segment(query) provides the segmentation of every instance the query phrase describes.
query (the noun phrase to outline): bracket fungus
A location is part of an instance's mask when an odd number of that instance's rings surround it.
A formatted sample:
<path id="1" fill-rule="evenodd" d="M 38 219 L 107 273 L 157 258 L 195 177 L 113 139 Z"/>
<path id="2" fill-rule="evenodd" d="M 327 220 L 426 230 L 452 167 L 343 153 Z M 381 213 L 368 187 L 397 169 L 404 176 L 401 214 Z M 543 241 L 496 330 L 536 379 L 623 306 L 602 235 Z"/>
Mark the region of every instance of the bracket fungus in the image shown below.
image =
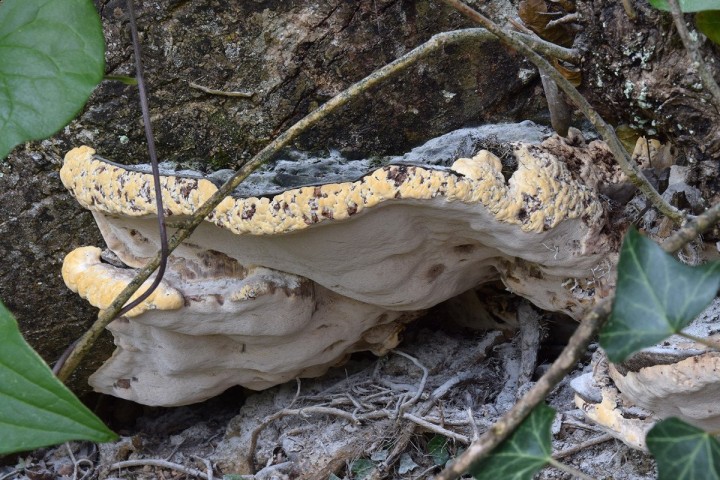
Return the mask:
<path id="1" fill-rule="evenodd" d="M 716 430 L 720 428 L 720 407 L 717 400 L 720 395 L 720 352 L 712 351 L 690 339 L 675 335 L 655 346 L 644 349 L 634 354 L 622 364 L 611 364 L 602 352 L 598 352 L 593 361 L 593 372 L 585 374 L 574 381 L 573 386 L 577 393 L 575 399 L 576 405 L 583 410 L 588 417 L 608 432 L 633 447 L 646 450 L 645 435 L 658 419 L 676 417 L 705 430 Z M 682 331 L 696 338 L 704 338 L 717 343 L 717 320 L 720 315 L 720 299 L 716 299 L 690 326 Z"/>
<path id="2" fill-rule="evenodd" d="M 335 165 L 307 161 L 315 184 L 277 187 L 280 176 L 289 177 L 286 161 L 253 175 L 257 182 L 270 175 L 277 185 L 227 197 L 184 243 L 171 254 L 163 287 L 182 296 L 182 305 L 170 309 L 156 302 L 139 315 L 116 319 L 110 325 L 118 350 L 89 380 L 96 390 L 151 405 L 180 405 L 204 400 L 236 384 L 260 390 L 296 377 L 319 375 L 354 351 L 370 350 L 380 355 L 397 345 L 402 327 L 428 308 L 490 281 L 502 280 L 508 288 L 543 308 L 577 316 L 604 291 L 593 273 L 617 251 L 617 239 L 604 234 L 606 212 L 597 190 L 598 182 L 614 182 L 620 177 L 603 142 L 578 140 L 576 147 L 556 137 L 548 138 L 543 129 L 526 122 L 518 125 L 490 126 L 453 132 L 381 167 L 344 160 Z M 144 266 L 158 251 L 152 179 L 147 169 L 123 166 L 98 158 L 90 147 L 78 147 L 67 154 L 60 178 L 82 206 L 91 210 L 109 249 L 130 269 Z M 218 177 L 179 172 L 161 177 L 164 205 L 172 220 L 186 218 L 217 189 Z M 102 269 L 81 252 L 68 255 L 63 273 L 66 283 L 96 306 L 103 306 L 105 292 L 79 285 L 127 283 L 128 273 L 112 266 Z M 336 176 L 359 166 L 364 173 L 353 179 Z"/>

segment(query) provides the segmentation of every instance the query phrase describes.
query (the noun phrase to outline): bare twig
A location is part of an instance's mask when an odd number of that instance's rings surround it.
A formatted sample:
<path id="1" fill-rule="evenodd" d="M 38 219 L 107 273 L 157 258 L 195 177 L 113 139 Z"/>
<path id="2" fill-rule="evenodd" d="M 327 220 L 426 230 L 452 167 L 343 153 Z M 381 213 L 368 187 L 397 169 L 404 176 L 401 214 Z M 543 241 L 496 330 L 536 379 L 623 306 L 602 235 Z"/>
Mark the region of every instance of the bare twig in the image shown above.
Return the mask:
<path id="1" fill-rule="evenodd" d="M 667 253 L 675 253 L 694 240 L 703 232 L 715 225 L 720 221 L 720 201 L 701 214 L 695 217 L 685 224 L 663 242 L 661 246 Z"/>
<path id="2" fill-rule="evenodd" d="M 366 91 L 397 74 L 432 53 L 442 50 L 445 46 L 465 40 L 490 40 L 494 37 L 484 29 L 467 29 L 437 34 L 423 44 L 354 84 L 303 118 L 267 145 L 247 163 L 245 164 L 201 206 L 196 210 L 185 226 L 176 232 L 169 242 L 168 249 L 170 253 L 194 231 L 219 203 L 256 169 L 266 162 L 301 134 Z M 139 270 L 135 277 L 115 299 L 109 307 L 99 313 L 98 318 L 79 340 L 76 346 L 68 356 L 67 360 L 58 373 L 58 377 L 63 381 L 68 379 L 103 331 L 134 293 L 150 276 L 159 267 L 162 256 L 158 255 Z"/>
<path id="3" fill-rule="evenodd" d="M 553 454 L 553 458 L 558 459 L 573 455 L 585 449 L 598 444 L 604 443 L 613 439 L 616 438 L 609 434 L 604 434 L 581 443 L 574 446 Z"/>
<path id="4" fill-rule="evenodd" d="M 189 82 L 188 85 L 191 88 L 199 90 L 204 92 L 208 94 L 222 96 L 233 97 L 248 98 L 252 98 L 255 92 L 239 91 L 224 91 L 210 88 L 202 86 L 193 82 Z"/>
<path id="5" fill-rule="evenodd" d="M 573 13 L 567 14 L 559 18 L 552 20 L 548 22 L 545 28 L 551 28 L 563 24 L 576 22 L 580 20 L 580 17 L 578 13 Z"/>
<path id="6" fill-rule="evenodd" d="M 412 398 L 405 402 L 400 405 L 399 409 L 401 414 L 409 407 L 415 404 L 420 398 L 424 390 L 425 386 L 428 376 L 429 372 L 427 368 L 419 362 L 419 360 L 412 356 L 408 354 L 398 350 L 393 350 L 393 354 L 394 353 L 403 357 L 409 360 L 414 363 L 417 367 L 421 369 L 423 373 L 420 381 L 417 387 L 415 394 Z"/>
<path id="7" fill-rule="evenodd" d="M 580 53 L 576 49 L 568 48 L 549 42 L 541 38 L 529 29 L 525 31 L 521 32 L 508 31 L 508 34 L 523 42 L 535 51 L 563 60 L 573 63 L 578 63 L 581 59 Z"/>
<path id="8" fill-rule="evenodd" d="M 720 112 L 720 87 L 714 79 L 713 75 L 703 58 L 700 52 L 696 41 L 693 41 L 687 28 L 684 17 L 681 11 L 677 0 L 668 0 L 675 26 L 684 46 L 691 58 L 704 87 L 711 93 L 711 100 L 719 114 Z"/>
<path id="9" fill-rule="evenodd" d="M 448 430 L 417 416 L 410 413 L 405 413 L 402 417 L 422 427 L 427 430 L 455 440 L 464 444 L 469 444 L 471 440 L 467 436 Z"/>
<path id="10" fill-rule="evenodd" d="M 209 480 L 209 478 L 207 474 L 199 470 L 179 464 L 158 459 L 140 459 L 136 460 L 130 460 L 113 463 L 110 467 L 110 470 L 115 470 L 134 467 L 152 466 L 162 468 L 178 471 L 184 474 L 202 478 L 202 479 Z"/>
<path id="11" fill-rule="evenodd" d="M 208 459 L 202 458 L 198 456 L 193 455 L 192 457 L 195 459 L 204 463 L 206 467 L 206 473 L 208 480 L 214 480 L 214 475 L 212 463 Z"/>
<path id="12" fill-rule="evenodd" d="M 604 139 L 622 170 L 630 180 L 650 201 L 654 206 L 675 223 L 680 224 L 685 220 L 685 215 L 667 202 L 661 196 L 643 175 L 636 164 L 625 149 L 613 130 L 568 80 L 540 55 L 534 51 L 524 43 L 480 13 L 458 0 L 443 0 L 443 2 L 455 9 L 470 19 L 484 26 L 489 31 L 509 46 L 517 50 L 532 62 L 536 67 L 553 80 L 582 112 Z"/>

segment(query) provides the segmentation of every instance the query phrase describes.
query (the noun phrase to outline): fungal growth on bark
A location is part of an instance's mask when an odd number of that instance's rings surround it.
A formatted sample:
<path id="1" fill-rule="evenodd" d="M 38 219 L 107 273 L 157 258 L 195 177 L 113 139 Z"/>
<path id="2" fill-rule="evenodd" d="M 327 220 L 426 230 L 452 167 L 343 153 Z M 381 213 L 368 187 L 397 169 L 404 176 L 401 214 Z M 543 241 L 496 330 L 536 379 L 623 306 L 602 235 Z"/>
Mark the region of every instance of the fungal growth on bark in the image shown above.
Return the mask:
<path id="1" fill-rule="evenodd" d="M 607 210 L 597 190 L 623 180 L 602 141 L 585 142 L 578 133 L 570 141 L 550 136 L 546 130 L 528 123 L 490 126 L 454 132 L 380 165 L 336 158 L 281 160 L 255 174 L 233 196 L 227 197 L 185 243 L 170 255 L 162 293 L 138 315 L 119 318 L 110 324 L 118 349 L 90 379 L 96 390 L 151 405 L 180 405 L 204 400 L 236 384 L 260 390 L 296 377 L 318 376 L 356 350 L 370 350 L 380 355 L 397 345 L 403 326 L 429 308 L 487 282 L 501 280 L 507 288 L 546 310 L 560 311 L 576 318 L 607 290 L 612 279 L 596 272 L 613 268 L 619 239 L 604 232 Z M 125 269 L 97 263 L 97 250 L 69 253 L 63 271 L 66 284 L 100 308 L 104 298 L 81 285 L 127 284 L 133 272 L 156 255 L 158 248 L 151 174 L 142 167 L 126 167 L 101 159 L 87 146 L 68 152 L 60 177 L 82 206 L 91 210 L 109 249 L 129 268 Z M 171 222 L 186 218 L 216 190 L 224 172 L 206 176 L 185 172 L 170 172 L 162 178 L 164 206 Z M 181 295 L 182 305 L 164 303 L 167 295 Z"/>

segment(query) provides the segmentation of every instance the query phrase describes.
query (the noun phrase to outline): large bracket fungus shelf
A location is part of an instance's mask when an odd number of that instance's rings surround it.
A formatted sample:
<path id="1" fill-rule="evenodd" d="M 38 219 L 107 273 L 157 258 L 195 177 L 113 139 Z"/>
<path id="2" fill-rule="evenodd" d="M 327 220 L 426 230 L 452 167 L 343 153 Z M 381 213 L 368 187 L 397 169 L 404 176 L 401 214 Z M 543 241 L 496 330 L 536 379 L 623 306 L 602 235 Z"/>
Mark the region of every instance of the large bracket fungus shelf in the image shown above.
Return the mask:
<path id="1" fill-rule="evenodd" d="M 599 184 L 617 182 L 620 178 L 602 141 L 585 144 L 580 137 L 574 147 L 554 136 L 541 143 L 543 129 L 527 123 L 456 131 L 376 169 L 366 168 L 359 178 L 335 178 L 343 168 L 327 169 L 333 176 L 318 178 L 321 183 L 250 195 L 247 190 L 224 200 L 186 242 L 173 252 L 160 292 L 109 327 L 119 348 L 91 378 L 91 384 L 99 391 L 151 405 L 180 405 L 204 400 L 236 384 L 259 390 L 298 377 L 319 375 L 354 351 L 371 350 L 379 355 L 397 345 L 402 327 L 428 308 L 489 281 L 502 280 L 508 288 L 546 310 L 561 311 L 576 317 L 594 300 L 600 280 L 592 277 L 598 266 L 613 261 L 618 242 L 603 235 L 605 212 L 597 190 Z M 98 308 L 106 307 L 132 276 L 132 269 L 142 267 L 159 251 L 152 180 L 146 169 L 124 167 L 98 158 L 88 146 L 69 151 L 61 172 L 62 181 L 84 207 L 91 210 L 108 247 L 130 270 L 102 262 L 99 249 L 87 246 L 68 254 L 62 271 L 66 284 Z M 184 219 L 216 191 L 217 175 L 175 174 L 162 177 L 164 205 L 171 220 Z M 486 149 L 492 145 L 506 153 L 502 159 Z M 255 176 L 266 178 L 281 162 Z M 505 178 L 508 163 L 514 167 L 511 177 Z"/>

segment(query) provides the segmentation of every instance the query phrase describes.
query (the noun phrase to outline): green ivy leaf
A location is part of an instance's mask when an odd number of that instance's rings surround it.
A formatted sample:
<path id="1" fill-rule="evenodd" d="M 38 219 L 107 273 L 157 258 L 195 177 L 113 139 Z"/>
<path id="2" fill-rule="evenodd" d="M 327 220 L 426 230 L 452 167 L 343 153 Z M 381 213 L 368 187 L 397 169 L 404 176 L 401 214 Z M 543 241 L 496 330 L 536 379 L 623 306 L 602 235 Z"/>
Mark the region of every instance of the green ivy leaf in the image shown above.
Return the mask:
<path id="1" fill-rule="evenodd" d="M 671 418 L 658 422 L 648 433 L 646 439 L 648 448 L 656 459 L 659 475 L 659 480 L 712 480 L 720 478 L 720 443 L 708 433 L 696 427 L 690 425 L 676 418 Z"/>
<path id="2" fill-rule="evenodd" d="M 89 440 L 99 442 L 113 441 L 117 437 L 56 378 L 42 359 L 22 338 L 15 319 L 0 302 L 0 455 L 20 451 L 28 450 L 72 440 Z"/>
<path id="3" fill-rule="evenodd" d="M 551 456 L 551 425 L 555 416 L 555 411 L 543 403 L 537 406 L 508 439 L 503 442 L 486 458 L 472 468 L 471 473 L 476 479 L 485 480 L 494 480 L 498 479 L 509 480 L 527 480 L 532 479 L 534 474 L 549 463 Z"/>
<path id="4" fill-rule="evenodd" d="M 350 469 L 354 480 L 364 480 L 368 478 L 371 474 L 375 468 L 375 464 L 371 461 L 367 459 L 356 459 L 352 464 Z"/>
<path id="5" fill-rule="evenodd" d="M 450 455 L 447 447 L 448 443 L 448 439 L 441 435 L 435 435 L 427 444 L 428 453 L 432 457 L 434 465 L 440 466 L 444 466 L 450 458 Z"/>
<path id="6" fill-rule="evenodd" d="M 678 0 L 681 11 L 686 13 L 710 10 L 718 10 L 718 0 Z M 651 5 L 656 8 L 665 11 L 671 11 L 667 0 L 649 0 Z"/>
<path id="7" fill-rule="evenodd" d="M 0 3 L 0 159 L 5 157 L 16 145 L 29 140 L 45 138 L 55 133 L 68 123 L 82 108 L 95 86 L 102 80 L 104 71 L 104 39 L 100 19 L 91 0 L 5 0 Z"/>
<path id="8" fill-rule="evenodd" d="M 700 12 L 695 15 L 695 22 L 697 29 L 713 42 L 720 45 L 720 10 L 713 10 L 709 11 L 704 11 Z M 718 5 L 720 7 L 720 1 Z"/>
<path id="9" fill-rule="evenodd" d="M 692 267 L 681 263 L 665 252 L 655 243 L 639 234 L 635 229 L 630 229 L 624 240 L 618 265 L 618 276 L 615 299 L 611 316 L 600 333 L 600 343 L 612 362 L 620 363 L 635 351 L 655 344 L 671 335 L 679 332 L 693 320 L 714 298 L 720 286 L 720 262 L 713 262 L 702 266 Z"/>

